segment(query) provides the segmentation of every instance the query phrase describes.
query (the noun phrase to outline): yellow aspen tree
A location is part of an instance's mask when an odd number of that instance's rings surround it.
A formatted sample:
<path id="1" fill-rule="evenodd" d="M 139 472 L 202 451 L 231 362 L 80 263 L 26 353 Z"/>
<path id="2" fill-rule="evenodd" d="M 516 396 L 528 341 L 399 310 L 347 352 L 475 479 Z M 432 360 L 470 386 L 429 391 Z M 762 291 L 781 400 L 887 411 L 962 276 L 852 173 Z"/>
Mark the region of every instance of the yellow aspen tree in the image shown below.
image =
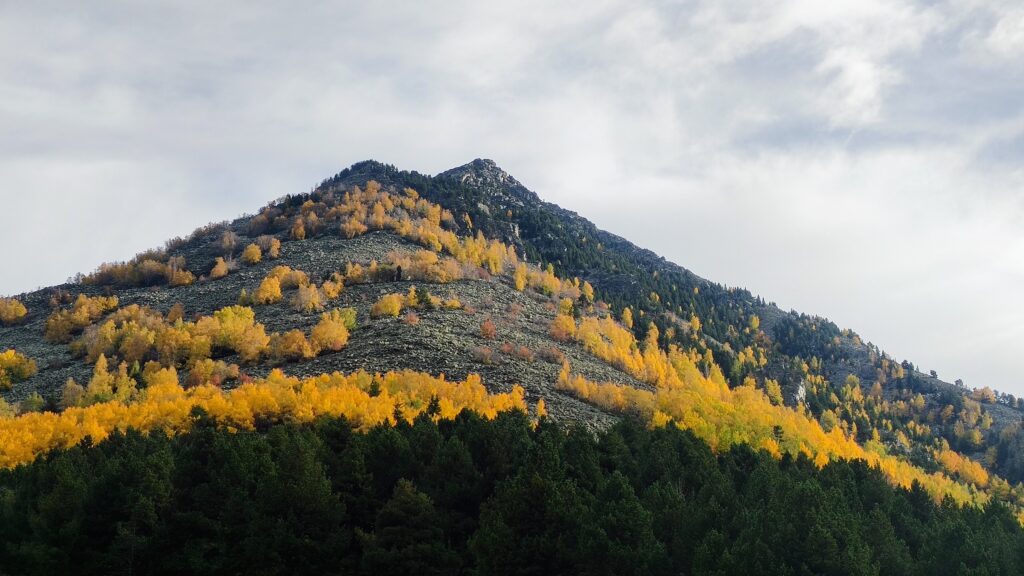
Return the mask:
<path id="1" fill-rule="evenodd" d="M 258 245 L 254 243 L 250 243 L 243 251 L 241 258 L 247 264 L 252 265 L 260 262 L 262 258 L 262 251 Z"/>
<path id="2" fill-rule="evenodd" d="M 526 287 L 527 283 L 527 267 L 525 263 L 520 263 L 516 266 L 513 277 L 515 290 L 522 292 Z"/>
<path id="3" fill-rule="evenodd" d="M 586 302 L 592 304 L 594 301 L 594 290 L 592 285 L 588 281 L 584 281 L 581 288 L 581 293 L 583 297 Z"/>

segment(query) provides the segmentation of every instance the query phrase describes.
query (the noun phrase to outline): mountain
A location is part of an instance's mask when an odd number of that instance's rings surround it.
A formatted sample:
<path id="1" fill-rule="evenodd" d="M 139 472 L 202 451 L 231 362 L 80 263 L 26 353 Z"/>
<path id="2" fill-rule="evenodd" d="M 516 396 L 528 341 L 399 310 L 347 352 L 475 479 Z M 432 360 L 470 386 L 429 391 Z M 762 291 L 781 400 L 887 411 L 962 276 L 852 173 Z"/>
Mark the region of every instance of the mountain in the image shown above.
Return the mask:
<path id="1" fill-rule="evenodd" d="M 302 540 L 352 558 L 348 571 L 386 572 L 404 554 L 445 570 L 518 573 L 503 547 L 512 534 L 539 539 L 530 526 L 565 522 L 542 538 L 557 540 L 563 532 L 580 540 L 534 549 L 550 573 L 587 564 L 587 573 L 664 572 L 938 573 L 953 548 L 933 549 L 928 539 L 952 532 L 969 543 L 955 553 L 967 558 L 981 539 L 1000 542 L 1001 552 L 966 564 L 1005 574 L 1024 564 L 1024 539 L 1013 516 L 1024 509 L 1022 403 L 1010 395 L 947 383 L 820 317 L 782 310 L 745 290 L 718 285 L 542 199 L 489 160 L 477 160 L 431 177 L 373 161 L 358 162 L 303 194 L 280 197 L 254 214 L 204 227 L 126 262 L 106 264 L 65 284 L 0 301 L 0 466 L 0 492 L 12 495 L 0 518 L 4 559 L 20 573 L 75 565 L 69 547 L 104 549 L 104 560 L 139 545 L 156 559 L 168 540 L 196 530 L 224 530 L 203 545 L 242 537 L 253 549 L 277 550 L 287 538 L 269 542 L 227 528 L 244 524 L 269 539 L 279 508 L 231 516 L 294 488 L 300 480 L 321 500 L 303 503 L 322 516 L 324 533 L 295 536 L 306 529 L 289 523 L 292 553 L 307 556 Z M 181 547 L 164 555 L 178 562 L 170 571 L 240 570 L 221 553 Z M 99 536 L 81 531 L 86 512 L 107 504 L 104 489 L 135 496 L 114 502 Z M 239 494 L 211 500 L 198 480 L 234 458 L 270 485 L 225 468 L 207 483 Z M 428 548 L 386 543 L 388 522 L 417 527 Z M 797 528 L 787 498 L 816 502 L 822 517 Z M 58 472 L 92 468 L 110 474 L 67 488 Z M 141 488 L 129 471 L 139 467 L 165 473 Z M 202 529 L 171 511 L 192 509 L 208 516 Z M 533 521 L 523 499 L 553 506 Z M 449 473 L 468 503 L 461 503 L 442 478 Z M 43 508 L 64 498 L 68 517 Z M 631 526 L 604 525 L 610 514 Z M 601 534 L 586 531 L 590 513 Z M 292 465 L 305 477 L 285 479 Z M 604 555 L 620 545 L 621 557 Z"/>
<path id="2" fill-rule="evenodd" d="M 1024 399 L 982 388 L 974 391 L 921 371 L 910 360 L 893 358 L 875 345 L 821 317 L 782 310 L 745 290 L 718 285 L 596 226 L 575 213 L 543 201 L 491 161 L 479 159 L 431 178 L 370 161 L 359 163 L 323 183 L 320 188 L 372 178 L 421 191 L 429 199 L 470 215 L 478 229 L 515 247 L 532 262 L 553 263 L 560 274 L 590 281 L 600 297 L 618 311 L 627 306 L 646 312 L 665 334 L 668 326 L 686 330 L 693 315 L 701 322 L 700 336 L 735 386 L 748 376 L 779 382 L 788 404 L 804 403 L 818 418 L 837 421 L 864 442 L 872 439 L 872 429 L 889 434 L 885 444 L 927 468 L 931 455 L 916 450 L 922 443 L 938 449 L 944 442 L 1015 483 L 1024 480 L 1024 461 L 1017 456 L 1024 445 L 1021 423 Z M 891 404 L 907 404 L 889 409 L 889 414 L 875 414 L 854 397 L 868 395 L 877 381 L 883 398 Z M 763 367 L 741 362 L 737 354 L 748 347 L 768 360 Z M 928 427 L 906 434 L 914 443 L 899 442 L 895 433 L 912 422 Z M 843 391 L 851 374 L 858 379 L 861 393 Z M 745 330 L 756 316 L 759 327 L 752 335 Z M 647 331 L 644 318 L 635 331 L 640 338 Z M 813 371 L 805 371 L 804 364 L 814 365 Z"/>

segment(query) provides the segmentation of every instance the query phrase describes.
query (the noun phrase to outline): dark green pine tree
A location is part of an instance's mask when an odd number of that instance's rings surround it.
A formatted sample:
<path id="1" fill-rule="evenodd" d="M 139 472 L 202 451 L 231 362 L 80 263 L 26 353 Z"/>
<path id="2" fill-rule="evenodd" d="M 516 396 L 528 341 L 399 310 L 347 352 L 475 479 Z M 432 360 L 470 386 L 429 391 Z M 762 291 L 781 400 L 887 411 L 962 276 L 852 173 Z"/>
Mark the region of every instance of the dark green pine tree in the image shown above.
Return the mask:
<path id="1" fill-rule="evenodd" d="M 396 484 L 392 498 L 386 502 L 377 515 L 374 533 L 364 536 L 362 570 L 364 574 L 375 576 L 439 576 L 459 573 L 460 559 L 446 543 L 444 531 L 440 528 L 441 519 L 429 497 L 418 490 L 410 481 L 403 479 Z"/>

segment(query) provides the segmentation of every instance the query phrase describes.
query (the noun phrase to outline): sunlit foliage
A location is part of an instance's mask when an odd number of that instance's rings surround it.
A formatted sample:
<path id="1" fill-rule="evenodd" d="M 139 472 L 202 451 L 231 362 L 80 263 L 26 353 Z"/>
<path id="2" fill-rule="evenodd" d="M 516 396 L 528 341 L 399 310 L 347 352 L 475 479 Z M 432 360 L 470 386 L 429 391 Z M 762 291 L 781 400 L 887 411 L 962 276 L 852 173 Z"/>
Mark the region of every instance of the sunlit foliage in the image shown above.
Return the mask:
<path id="1" fill-rule="evenodd" d="M 895 483 L 907 487 L 917 481 L 937 499 L 948 496 L 961 503 L 984 503 L 989 497 L 967 485 L 955 482 L 941 473 L 928 474 L 904 461 L 889 455 L 878 445 L 869 451 L 836 427 L 826 433 L 815 420 L 796 410 L 775 404 L 760 390 L 751 386 L 730 387 L 718 365 L 708 358 L 693 351 L 686 352 L 674 346 L 667 351 L 658 348 L 656 336 L 649 336 L 641 348 L 630 331 L 608 318 L 600 319 L 589 317 L 582 319 L 576 337 L 593 355 L 656 387 L 654 392 L 621 385 L 596 383 L 571 372 L 568 364 L 564 364 L 556 386 L 604 407 L 618 411 L 643 413 L 655 425 L 664 425 L 670 422 L 692 431 L 718 451 L 740 443 L 761 448 L 775 454 L 805 455 L 821 467 L 833 459 L 862 459 L 879 468 Z"/>
<path id="2" fill-rule="evenodd" d="M 69 342 L 72 336 L 100 318 L 106 313 L 117 307 L 119 299 L 115 296 L 105 297 L 101 296 L 91 297 L 80 294 L 70 309 L 55 311 L 45 322 L 44 337 L 51 342 Z"/>
<path id="3" fill-rule="evenodd" d="M 250 265 L 259 263 L 262 259 L 262 249 L 255 243 L 249 243 L 243 251 L 241 257 L 242 261 Z"/>
<path id="4" fill-rule="evenodd" d="M 21 382 L 33 376 L 37 371 L 36 363 L 31 359 L 13 349 L 10 349 L 0 352 L 0 390 L 9 389 L 12 384 Z"/>
<path id="5" fill-rule="evenodd" d="M 96 443 L 103 440 L 116 430 L 139 430 L 145 432 L 157 429 L 178 433 L 188 430 L 193 420 L 190 415 L 194 407 L 201 407 L 219 423 L 230 428 L 252 430 L 258 421 L 287 421 L 310 422 L 321 416 L 344 416 L 355 426 L 364 430 L 380 424 L 395 424 L 398 417 L 409 422 L 426 409 L 432 398 L 438 399 L 438 411 L 434 418 L 452 418 L 466 408 L 492 419 L 500 412 L 512 409 L 526 410 L 523 388 L 516 386 L 508 394 L 489 394 L 478 376 L 470 374 L 464 382 L 450 382 L 440 377 L 409 371 L 372 375 L 365 372 L 325 374 L 301 380 L 274 370 L 267 378 L 246 383 L 226 393 L 214 385 L 205 383 L 186 390 L 179 385 L 176 370 L 169 368 L 152 372 L 136 403 L 113 400 L 96 403 L 87 407 L 72 407 L 59 414 L 49 412 L 25 414 L 16 418 L 0 420 L 0 466 L 9 467 L 28 462 L 45 451 L 75 445 L 88 436 Z M 116 395 L 117 385 L 104 379 L 94 386 L 96 394 L 108 394 L 108 385 Z"/>
<path id="6" fill-rule="evenodd" d="M 402 310 L 405 303 L 405 298 L 400 294 L 389 294 L 380 298 L 371 308 L 371 316 L 376 317 L 388 316 L 397 317 Z"/>
<path id="7" fill-rule="evenodd" d="M 275 276 L 268 276 L 262 280 L 259 286 L 252 296 L 252 300 L 257 304 L 271 304 L 279 301 L 283 298 L 280 279 Z"/>
<path id="8" fill-rule="evenodd" d="M 0 324 L 5 325 L 11 325 L 19 322 L 27 315 L 27 308 L 18 300 L 14 298 L 0 298 Z"/>

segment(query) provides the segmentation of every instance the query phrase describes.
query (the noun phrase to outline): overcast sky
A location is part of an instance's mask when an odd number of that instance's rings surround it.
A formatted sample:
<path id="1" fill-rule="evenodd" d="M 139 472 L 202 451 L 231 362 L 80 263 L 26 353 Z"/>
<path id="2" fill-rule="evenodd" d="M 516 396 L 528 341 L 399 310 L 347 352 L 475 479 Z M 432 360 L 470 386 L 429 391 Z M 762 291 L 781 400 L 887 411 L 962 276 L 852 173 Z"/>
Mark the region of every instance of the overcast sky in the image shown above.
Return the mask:
<path id="1" fill-rule="evenodd" d="M 413 2 L 301 3 L 302 11 L 259 2 L 0 2 L 0 294 L 12 294 L 56 283 L 107 260 L 122 259 L 207 223 L 251 212 L 284 193 L 301 192 L 353 162 L 370 158 L 431 174 L 486 156 L 541 195 L 714 281 L 748 288 L 783 307 L 824 315 L 894 354 L 953 379 L 1024 394 L 1020 368 L 1024 323 L 1024 10 L 1017 1 L 751 1 Z"/>

